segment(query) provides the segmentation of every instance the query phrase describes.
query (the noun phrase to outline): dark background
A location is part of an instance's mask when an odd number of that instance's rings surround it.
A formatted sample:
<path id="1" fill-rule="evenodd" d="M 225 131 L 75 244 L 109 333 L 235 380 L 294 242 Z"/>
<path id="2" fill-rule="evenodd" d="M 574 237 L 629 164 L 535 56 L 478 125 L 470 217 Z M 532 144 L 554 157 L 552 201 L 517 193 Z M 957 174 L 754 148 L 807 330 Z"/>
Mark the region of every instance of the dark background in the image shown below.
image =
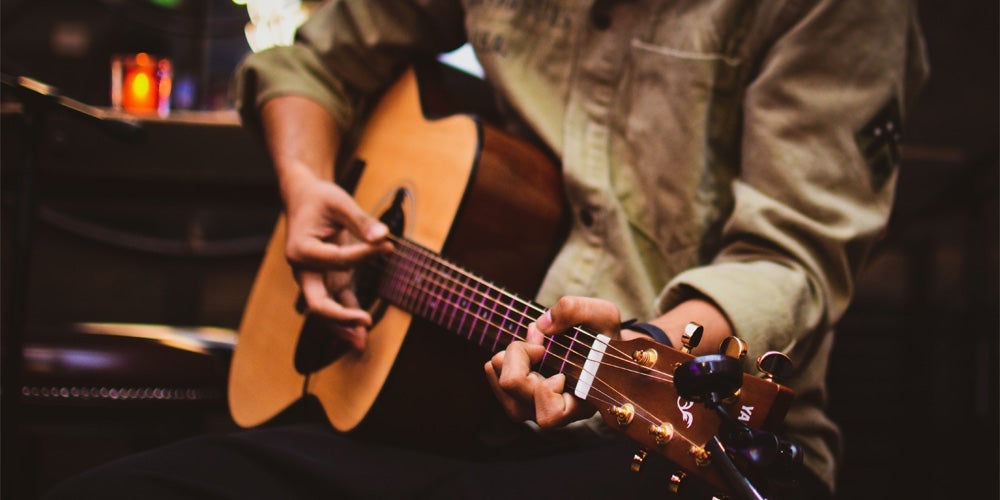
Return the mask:
<path id="1" fill-rule="evenodd" d="M 69 321 L 130 322 L 235 328 L 278 207 L 271 174 L 261 146 L 231 121 L 231 71 L 247 50 L 243 34 L 246 11 L 228 0 L 160 2 L 133 0 L 2 0 L 0 14 L 3 73 L 33 77 L 58 87 L 65 95 L 93 105 L 108 106 L 110 54 L 143 51 L 172 57 L 177 79 L 188 78 L 195 91 L 173 109 L 198 111 L 215 120 L 210 124 L 155 120 L 147 124 L 145 141 L 134 145 L 102 134 L 89 123 L 58 112 L 50 113 L 40 141 L 37 175 L 24 184 L 24 153 L 31 150 L 21 113 L 5 107 L 2 125 L 3 293 L 5 341 L 22 325 L 26 344 Z M 998 498 L 998 270 L 998 67 L 998 3 L 992 0 L 932 1 L 918 2 L 932 66 L 931 79 L 907 122 L 896 210 L 887 233 L 858 283 L 857 297 L 839 329 L 830 375 L 831 411 L 845 431 L 845 455 L 840 482 L 841 498 L 938 498 L 972 490 L 976 497 Z M 199 432 L 231 429 L 223 402 L 169 409 L 67 407 L 25 404 L 21 413 L 5 398 L 2 418 L 21 417 L 19 428 L 4 427 L 4 451 L 20 448 L 20 461 L 4 460 L 4 488 L 20 477 L 20 490 L 29 498 L 63 476 L 118 456 Z M 26 237 L 18 218 L 19 201 L 35 201 L 39 214 Z M 26 256 L 18 253 L 18 240 L 31 242 Z M 82 32 L 87 43 L 73 43 Z"/>

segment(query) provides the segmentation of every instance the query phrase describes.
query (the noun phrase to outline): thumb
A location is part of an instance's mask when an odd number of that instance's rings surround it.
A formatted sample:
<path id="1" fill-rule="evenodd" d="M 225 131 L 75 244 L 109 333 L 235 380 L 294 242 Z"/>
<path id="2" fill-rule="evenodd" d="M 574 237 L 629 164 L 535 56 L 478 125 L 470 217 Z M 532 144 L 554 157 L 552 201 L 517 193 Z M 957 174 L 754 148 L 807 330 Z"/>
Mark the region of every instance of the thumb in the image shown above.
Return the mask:
<path id="1" fill-rule="evenodd" d="M 374 243 L 385 239 L 389 232 L 388 227 L 380 221 L 373 217 L 358 205 L 351 195 L 337 186 L 335 193 L 330 202 L 329 208 L 337 222 L 343 226 L 356 237 L 368 243 Z"/>
<path id="2" fill-rule="evenodd" d="M 571 394 L 564 392 L 566 379 L 564 375 L 560 373 L 543 381 L 536 386 L 534 391 L 535 421 L 541 428 L 551 428 L 566 424 L 570 421 L 577 406 Z"/>
<path id="3" fill-rule="evenodd" d="M 344 218 L 341 222 L 351 233 L 367 243 L 375 243 L 384 240 L 389 233 L 389 228 L 379 220 L 373 217 L 363 210 L 351 200 L 351 210 L 346 210 Z"/>

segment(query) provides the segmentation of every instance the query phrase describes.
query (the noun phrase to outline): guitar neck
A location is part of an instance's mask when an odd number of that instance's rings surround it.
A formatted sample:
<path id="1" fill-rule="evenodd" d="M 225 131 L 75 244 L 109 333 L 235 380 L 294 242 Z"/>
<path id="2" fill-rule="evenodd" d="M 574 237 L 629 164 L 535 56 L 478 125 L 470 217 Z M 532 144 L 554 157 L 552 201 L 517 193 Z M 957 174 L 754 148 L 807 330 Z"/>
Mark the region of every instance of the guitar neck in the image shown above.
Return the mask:
<path id="1" fill-rule="evenodd" d="M 704 445 L 720 428 L 719 416 L 711 409 L 683 399 L 673 385 L 675 368 L 694 358 L 689 354 L 667 348 L 648 339 L 617 340 L 574 326 L 567 333 L 546 337 L 539 370 L 545 377 L 559 372 L 566 376 L 565 391 L 594 404 L 608 424 L 655 452 L 678 464 L 684 470 L 708 481 L 713 487 L 725 491 L 730 487 L 716 471 L 701 462 L 708 453 Z M 385 300 L 491 352 L 501 351 L 514 341 L 526 339 L 529 325 L 545 313 L 545 308 L 496 286 L 406 239 L 392 238 L 396 248 L 383 262 L 378 290 Z M 782 418 L 791 393 L 774 383 L 743 374 L 741 387 L 726 404 L 740 422 L 752 427 L 764 427 L 773 418 Z M 777 416 L 771 416 L 770 401 L 779 401 Z"/>
<path id="2" fill-rule="evenodd" d="M 545 311 L 544 307 L 532 301 L 526 300 L 446 260 L 434 252 L 404 238 L 394 238 L 396 249 L 386 260 L 378 293 L 394 305 L 435 324 L 493 353 L 503 350 L 513 341 L 526 339 L 529 324 L 537 320 Z M 575 387 L 593 346 L 600 342 L 598 336 L 580 328 L 574 328 L 566 334 L 548 337 L 545 341 L 546 349 L 541 362 L 543 372 L 547 374 L 562 373 L 567 376 L 567 387 Z"/>

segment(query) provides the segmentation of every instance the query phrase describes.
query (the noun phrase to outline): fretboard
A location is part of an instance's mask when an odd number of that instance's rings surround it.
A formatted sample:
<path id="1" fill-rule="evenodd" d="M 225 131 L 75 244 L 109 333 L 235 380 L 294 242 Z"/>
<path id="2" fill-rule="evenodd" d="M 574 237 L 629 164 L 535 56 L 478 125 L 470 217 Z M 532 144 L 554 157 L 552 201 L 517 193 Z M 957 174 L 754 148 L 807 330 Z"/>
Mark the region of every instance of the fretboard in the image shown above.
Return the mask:
<path id="1" fill-rule="evenodd" d="M 529 324 L 540 317 L 545 308 L 531 301 L 525 300 L 446 260 L 433 252 L 405 239 L 398 238 L 394 240 L 396 249 L 385 261 L 379 291 L 380 295 L 392 304 L 433 323 L 494 353 L 504 349 L 513 341 L 525 339 Z M 549 337 L 545 342 L 546 349 L 542 362 L 545 373 L 561 372 L 567 376 L 567 387 L 575 384 L 588 353 L 594 336 L 579 328 L 574 328 L 568 334 Z"/>

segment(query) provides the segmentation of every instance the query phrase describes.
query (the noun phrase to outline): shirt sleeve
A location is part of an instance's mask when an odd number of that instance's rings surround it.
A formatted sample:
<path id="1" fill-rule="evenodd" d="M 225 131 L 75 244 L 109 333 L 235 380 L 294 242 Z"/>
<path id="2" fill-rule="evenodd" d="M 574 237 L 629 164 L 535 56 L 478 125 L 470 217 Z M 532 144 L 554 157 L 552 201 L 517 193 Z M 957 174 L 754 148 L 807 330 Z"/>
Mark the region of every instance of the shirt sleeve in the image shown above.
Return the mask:
<path id="1" fill-rule="evenodd" d="M 331 112 L 339 126 L 346 129 L 356 124 L 365 99 L 385 87 L 414 60 L 453 50 L 466 40 L 461 6 L 457 0 L 342 0 L 324 3 L 297 32 L 294 45 L 275 47 L 250 55 L 240 64 L 235 77 L 235 90 L 237 107 L 245 125 L 255 129 L 259 125 L 258 114 L 260 106 L 269 99 L 281 95 L 297 95 L 309 98 L 322 105 Z"/>
<path id="2" fill-rule="evenodd" d="M 898 160 L 900 114 L 926 76 L 926 59 L 912 6 L 906 1 L 869 2 L 836 0 L 819 2 L 777 39 L 760 61 L 759 70 L 746 88 L 740 173 L 733 185 L 734 209 L 724 228 L 722 250 L 709 265 L 688 270 L 675 277 L 658 300 L 663 311 L 694 295 L 712 299 L 726 313 L 736 332 L 756 350 L 790 350 L 798 340 L 814 331 L 829 330 L 845 311 L 852 295 L 855 275 L 887 224 L 893 199 Z"/>

